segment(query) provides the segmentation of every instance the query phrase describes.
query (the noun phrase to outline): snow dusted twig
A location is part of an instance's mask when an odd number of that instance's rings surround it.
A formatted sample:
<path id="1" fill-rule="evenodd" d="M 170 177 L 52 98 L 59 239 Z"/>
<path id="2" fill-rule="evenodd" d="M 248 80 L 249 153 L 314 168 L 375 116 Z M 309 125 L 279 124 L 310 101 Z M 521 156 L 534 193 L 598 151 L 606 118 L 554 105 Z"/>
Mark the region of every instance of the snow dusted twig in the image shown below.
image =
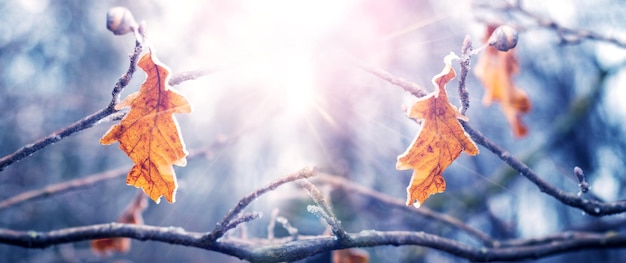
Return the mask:
<path id="1" fill-rule="evenodd" d="M 227 227 L 235 217 L 237 217 L 243 210 L 246 207 L 253 201 L 260 196 L 268 192 L 273 190 L 286 183 L 314 176 L 314 168 L 305 168 L 298 172 L 277 180 L 249 194 L 241 199 L 234 208 L 230 210 L 228 214 L 221 220 L 217 223 L 214 229 L 203 237 L 204 242 L 212 242 L 223 236 L 225 232 L 229 230 Z"/>

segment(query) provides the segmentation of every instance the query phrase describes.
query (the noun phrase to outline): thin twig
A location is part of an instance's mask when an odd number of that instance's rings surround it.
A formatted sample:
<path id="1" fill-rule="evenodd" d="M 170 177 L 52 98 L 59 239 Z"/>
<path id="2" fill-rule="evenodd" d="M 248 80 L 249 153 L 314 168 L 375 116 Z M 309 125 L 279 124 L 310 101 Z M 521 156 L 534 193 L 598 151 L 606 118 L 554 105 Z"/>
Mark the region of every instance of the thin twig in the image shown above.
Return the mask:
<path id="1" fill-rule="evenodd" d="M 431 210 L 426 207 L 417 208 L 406 206 L 405 202 L 365 187 L 356 184 L 343 178 L 326 174 L 320 174 L 314 179 L 333 186 L 345 189 L 351 192 L 366 196 L 383 203 L 386 207 L 393 208 L 412 214 L 416 214 L 423 217 L 435 220 L 448 225 L 465 232 L 481 241 L 484 244 L 491 247 L 495 244 L 495 240 L 492 239 L 485 233 L 472 227 L 457 219 L 448 215 L 439 213 Z"/>
<path id="2" fill-rule="evenodd" d="M 367 65 L 354 61 L 355 65 L 365 71 L 382 79 L 387 81 L 392 84 L 402 88 L 406 91 L 419 98 L 426 96 L 428 92 L 420 86 L 413 82 L 397 77 L 382 69 L 377 67 Z"/>
<path id="3" fill-rule="evenodd" d="M 55 195 L 59 195 L 68 192 L 86 188 L 101 182 L 120 177 L 128 173 L 130 167 L 122 167 L 119 168 L 96 174 L 86 177 L 63 182 L 61 183 L 49 185 L 43 188 L 24 192 L 7 199 L 0 202 L 0 210 L 25 202 L 46 198 Z"/>
<path id="4" fill-rule="evenodd" d="M 119 98 L 122 91 L 128 84 L 131 80 L 136 68 L 136 62 L 142 50 L 142 46 L 137 41 L 134 51 L 130 57 L 130 64 L 125 74 L 120 77 L 116 83 L 112 92 L 112 99 L 107 107 L 100 110 L 86 117 L 48 135 L 30 144 L 24 146 L 12 153 L 1 158 L 0 159 L 0 171 L 1 171 L 8 166 L 27 157 L 40 150 L 61 140 L 66 137 L 83 130 L 92 127 L 104 118 L 116 112 L 115 105 L 119 104 Z"/>
<path id="5" fill-rule="evenodd" d="M 607 202 L 603 202 L 596 200 L 584 198 L 575 194 L 567 193 L 550 184 L 539 176 L 531 169 L 508 152 L 498 145 L 490 140 L 477 130 L 470 126 L 467 122 L 461 121 L 462 125 L 475 142 L 485 147 L 497 156 L 515 170 L 528 179 L 534 184 L 543 192 L 555 198 L 564 204 L 569 206 L 578 208 L 591 215 L 596 216 L 602 216 L 622 213 L 626 211 L 626 201 Z"/>
<path id="6" fill-rule="evenodd" d="M 138 58 L 142 51 L 142 46 L 140 42 L 136 40 L 134 51 L 130 57 L 130 64 L 128 69 L 126 73 L 121 76 L 116 83 L 112 92 L 112 99 L 107 108 L 111 111 L 115 113 L 115 107 L 118 103 L 119 105 L 121 93 L 125 87 L 129 84 L 136 70 L 136 66 Z"/>
<path id="7" fill-rule="evenodd" d="M 285 217 L 279 216 L 274 220 L 277 222 L 288 232 L 291 238 L 291 240 L 297 240 L 298 238 L 299 232 L 297 228 L 293 227 Z"/>
<path id="8" fill-rule="evenodd" d="M 118 120 L 124 117 L 127 112 L 121 111 L 114 108 L 120 101 L 120 96 L 122 91 L 130 82 L 136 70 L 136 63 L 142 51 L 142 45 L 137 41 L 134 50 L 130 57 L 130 64 L 126 73 L 121 76 L 115 84 L 112 93 L 112 99 L 106 107 L 71 124 L 31 143 L 24 146 L 10 154 L 0 158 L 0 171 L 17 162 L 48 146 L 60 141 L 65 138 L 73 134 L 92 127 L 100 123 L 111 120 Z M 186 81 L 196 79 L 213 73 L 213 71 L 203 70 L 190 71 L 177 73 L 170 78 L 169 84 L 173 86 L 178 85 Z"/>
<path id="9" fill-rule="evenodd" d="M 0 210 L 26 202 L 40 199 L 62 194 L 65 193 L 85 189 L 98 183 L 120 177 L 128 173 L 130 166 L 127 166 L 95 174 L 80 178 L 46 186 L 43 188 L 27 191 L 19 194 L 0 202 Z M 231 137 L 218 139 L 209 145 L 200 149 L 191 151 L 187 157 L 191 160 L 198 157 L 203 156 L 212 151 L 218 150 L 236 141 L 243 133 Z"/>
<path id="10" fill-rule="evenodd" d="M 271 214 L 267 228 L 267 232 L 268 232 L 267 238 L 270 242 L 274 240 L 275 234 L 274 236 L 276 220 L 278 216 L 279 210 L 278 208 L 274 208 Z"/>
<path id="11" fill-rule="evenodd" d="M 576 166 L 574 169 L 574 173 L 579 183 L 579 190 L 580 188 L 579 196 L 588 192 L 589 190 L 589 184 L 587 181 L 583 171 L 580 167 Z"/>
<path id="12" fill-rule="evenodd" d="M 189 71 L 181 72 L 174 74 L 173 74 L 169 80 L 169 85 L 174 86 L 178 85 L 186 81 L 192 80 L 212 74 L 215 71 L 205 70 L 192 70 L 194 71 Z"/>
<path id="13" fill-rule="evenodd" d="M 14 152 L 1 158 L 0 159 L 0 171 L 4 170 L 8 166 L 23 159 L 44 148 L 62 140 L 66 137 L 83 130 L 92 127 L 102 119 L 112 114 L 115 110 L 108 107 L 96 112 L 84 118 L 50 134 L 20 148 Z"/>
<path id="14" fill-rule="evenodd" d="M 600 34 L 593 31 L 580 29 L 570 28 L 561 25 L 553 20 L 545 18 L 530 12 L 525 9 L 520 5 L 516 4 L 504 4 L 503 6 L 495 7 L 491 4 L 483 5 L 477 5 L 477 7 L 503 12 L 511 13 L 515 12 L 530 19 L 534 20 L 538 27 L 550 29 L 555 31 L 563 44 L 577 44 L 584 40 L 591 40 L 604 42 L 613 44 L 626 49 L 626 39 L 613 37 Z M 521 26 L 516 26 L 516 28 L 520 29 L 524 28 Z"/>
<path id="15" fill-rule="evenodd" d="M 461 67 L 461 72 L 459 80 L 459 86 L 458 90 L 461 104 L 460 113 L 464 115 L 469 108 L 470 104 L 469 93 L 466 87 L 466 81 L 470 68 L 471 60 L 472 44 L 471 39 L 468 34 L 463 41 L 461 59 L 460 63 Z"/>
<path id="16" fill-rule="evenodd" d="M 328 202 L 324 197 L 318 188 L 309 181 L 307 179 L 298 181 L 298 182 L 302 187 L 306 189 L 310 196 L 318 206 L 309 206 L 308 208 L 309 212 L 311 212 L 321 217 L 331 228 L 331 232 L 341 240 L 347 238 L 346 232 L 341 225 L 341 223 L 333 212 L 332 208 Z M 323 213 L 318 213 L 315 208 L 316 207 L 321 209 Z"/>
<path id="17" fill-rule="evenodd" d="M 244 197 L 240 199 L 236 206 L 232 209 L 229 212 L 224 218 L 217 223 L 214 229 L 203 237 L 204 242 L 212 242 L 223 236 L 228 229 L 226 228 L 234 218 L 242 212 L 244 208 L 248 206 L 253 201 L 260 196 L 275 189 L 283 184 L 301 179 L 308 178 L 315 175 L 314 168 L 305 168 L 298 172 L 272 182 L 264 187 L 260 188 Z"/>
<path id="18" fill-rule="evenodd" d="M 226 232 L 234 228 L 243 223 L 246 223 L 259 218 L 261 217 L 261 214 L 257 212 L 253 212 L 251 213 L 245 213 L 241 214 L 232 220 L 229 224 L 225 226 L 225 232 Z"/>
<path id="19" fill-rule="evenodd" d="M 318 205 L 307 205 L 307 211 L 318 217 L 322 222 L 326 223 L 329 228 L 330 228 L 330 232 L 332 232 L 334 236 L 338 236 L 337 235 L 333 229 L 332 225 L 334 220 L 326 211 L 326 210 L 322 208 Z M 345 239 L 345 234 L 344 237 Z"/>
<path id="20" fill-rule="evenodd" d="M 574 194 L 566 193 L 545 181 L 527 166 L 501 147 L 488 139 L 477 130 L 473 129 L 466 121 L 459 120 L 467 132 L 476 143 L 484 146 L 506 163 L 537 186 L 540 190 L 555 198 L 568 206 L 575 207 L 580 209 L 591 215 L 600 216 L 616 214 L 626 212 L 626 201 L 619 201 L 607 203 L 596 200 L 584 198 L 578 196 Z M 398 78 L 390 74 L 384 76 L 386 80 L 393 84 L 397 83 Z M 404 88 L 404 87 L 396 84 L 398 86 Z"/>

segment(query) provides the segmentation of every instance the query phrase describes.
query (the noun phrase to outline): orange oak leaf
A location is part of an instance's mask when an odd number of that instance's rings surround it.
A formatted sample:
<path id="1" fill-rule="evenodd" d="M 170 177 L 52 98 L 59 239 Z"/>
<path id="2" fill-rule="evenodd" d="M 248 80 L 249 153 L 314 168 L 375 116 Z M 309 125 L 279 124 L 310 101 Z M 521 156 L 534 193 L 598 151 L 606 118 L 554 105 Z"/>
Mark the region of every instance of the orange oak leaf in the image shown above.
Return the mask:
<path id="1" fill-rule="evenodd" d="M 522 90 L 516 87 L 513 81 L 513 75 L 519 73 L 519 65 L 513 49 L 506 52 L 499 51 L 492 46 L 488 46 L 484 53 L 478 60 L 474 70 L 474 74 L 482 83 L 486 90 L 483 100 L 484 105 L 489 105 L 494 101 L 499 101 L 504 114 L 512 128 L 514 135 L 519 138 L 527 135 L 528 131 L 521 119 L 522 115 L 530 111 L 531 104 L 526 93 Z M 487 31 L 486 40 L 498 26 L 490 25 Z"/>
<path id="2" fill-rule="evenodd" d="M 445 87 L 446 83 L 455 77 L 456 73 L 451 66 L 451 60 L 457 56 L 450 54 L 444 60 L 445 66 L 441 73 L 435 76 L 432 81 L 435 87 L 435 91 L 415 102 L 408 110 L 408 116 L 414 119 L 422 119 L 423 121 L 421 129 L 409 148 L 402 154 L 398 156 L 396 167 L 399 170 L 414 169 L 410 184 L 407 188 L 407 206 L 412 205 L 419 207 L 430 195 L 443 192 L 446 188 L 446 183 L 441 173 L 460 155 L 461 151 L 473 156 L 479 153 L 477 146 L 464 130 L 458 119 L 468 120 L 449 102 Z"/>
<path id="3" fill-rule="evenodd" d="M 172 113 L 187 113 L 191 111 L 191 107 L 186 97 L 168 86 L 168 80 L 169 70 L 156 57 L 153 52 L 149 52 L 140 59 L 137 65 L 147 73 L 147 78 L 140 88 L 139 92 L 131 94 L 116 107 L 120 108 L 130 106 L 130 110 L 120 123 L 112 127 L 100 140 L 101 144 L 109 144 L 119 141 L 120 147 L 135 163 L 128 175 L 126 180 L 127 184 L 140 188 L 153 200 L 158 204 L 162 195 L 172 204 L 175 200 L 175 192 L 177 188 L 177 183 L 174 170 L 172 165 L 185 166 L 187 151 L 181 136 L 179 126 Z"/>
<path id="4" fill-rule="evenodd" d="M 120 237 L 116 238 L 106 238 L 93 240 L 91 243 L 91 248 L 94 253 L 100 255 L 110 255 L 114 253 L 125 253 L 130 250 L 131 242 L 130 238 L 123 238 Z M 146 209 L 148 205 L 145 194 L 140 193 L 125 210 L 118 220 L 119 223 L 136 224 L 142 225 L 143 223 L 142 212 Z"/>
<path id="5" fill-rule="evenodd" d="M 370 258 L 368 252 L 364 250 L 356 248 L 349 248 L 347 249 L 336 250 L 332 252 L 332 263 L 370 263 Z"/>

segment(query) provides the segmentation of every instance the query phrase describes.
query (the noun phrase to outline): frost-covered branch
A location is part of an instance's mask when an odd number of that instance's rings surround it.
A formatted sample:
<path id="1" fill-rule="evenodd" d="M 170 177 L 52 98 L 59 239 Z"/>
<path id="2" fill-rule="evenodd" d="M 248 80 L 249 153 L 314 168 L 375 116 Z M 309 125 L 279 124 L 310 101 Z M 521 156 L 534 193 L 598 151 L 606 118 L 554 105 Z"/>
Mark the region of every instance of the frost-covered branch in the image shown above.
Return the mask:
<path id="1" fill-rule="evenodd" d="M 391 83 L 392 84 L 402 88 L 406 91 L 419 98 L 427 95 L 428 93 L 424 88 L 413 82 L 397 77 L 386 71 L 381 68 L 361 63 L 353 59 L 353 63 L 357 66 L 363 70 L 367 72 Z"/>
<path id="2" fill-rule="evenodd" d="M 346 233 L 342 226 L 340 221 L 337 218 L 328 202 L 324 197 L 317 187 L 307 180 L 302 180 L 298 182 L 302 187 L 306 189 L 311 197 L 318 206 L 310 206 L 306 209 L 312 213 L 323 219 L 330 227 L 332 233 L 340 239 L 346 239 L 347 237 Z"/>
<path id="3" fill-rule="evenodd" d="M 460 220 L 448 215 L 437 212 L 425 207 L 416 208 L 411 206 L 406 206 L 405 201 L 397 199 L 349 181 L 341 177 L 324 174 L 321 174 L 315 177 L 315 180 L 325 184 L 329 184 L 336 188 L 341 188 L 353 193 L 359 194 L 378 201 L 382 203 L 387 207 L 400 210 L 410 214 L 413 214 L 451 226 L 459 230 L 463 231 L 479 240 L 486 246 L 493 246 L 496 242 L 487 234 L 466 224 Z"/>
<path id="4" fill-rule="evenodd" d="M 561 253 L 600 248 L 626 248 L 626 234 L 613 232 L 609 234 L 577 231 L 570 231 L 531 239 L 495 240 L 457 220 L 423 208 L 418 209 L 406 207 L 403 203 L 342 179 L 322 174 L 316 178 L 335 187 L 341 187 L 377 200 L 397 208 L 410 210 L 415 213 L 449 224 L 476 236 L 487 245 L 472 245 L 437 235 L 420 231 L 379 231 L 369 230 L 356 233 L 349 233 L 340 228 L 340 234 L 333 235 L 305 236 L 294 234 L 288 239 L 261 239 L 239 238 L 223 235 L 229 230 L 240 224 L 248 222 L 258 217 L 258 213 L 242 213 L 243 209 L 260 196 L 286 183 L 308 178 L 315 174 L 313 169 L 308 168 L 275 181 L 242 198 L 230 212 L 220 222 L 212 232 L 204 233 L 190 232 L 181 228 L 115 223 L 66 228 L 52 231 L 19 231 L 7 229 L 0 229 L 0 243 L 30 248 L 43 248 L 55 245 L 104 238 L 124 237 L 144 241 L 148 240 L 177 245 L 189 246 L 222 253 L 253 262 L 276 262 L 300 260 L 317 254 L 346 248 L 384 246 L 388 245 L 401 246 L 423 246 L 446 252 L 452 255 L 474 261 L 496 261 L 533 259 Z M 329 204 L 323 204 L 324 200 L 316 200 L 318 210 L 326 217 L 327 222 L 339 221 L 331 212 Z M 319 199 L 321 195 L 313 190 L 312 197 Z"/>
<path id="5" fill-rule="evenodd" d="M 229 212 L 224 218 L 217 223 L 214 229 L 203 237 L 204 242 L 212 242 L 223 236 L 230 228 L 228 227 L 231 223 L 249 204 L 260 196 L 275 189 L 283 184 L 301 179 L 309 178 L 315 174 L 314 168 L 304 168 L 298 172 L 283 178 L 281 178 L 255 191 L 240 199 L 236 206 L 232 209 Z"/>
<path id="6" fill-rule="evenodd" d="M 626 38 L 620 38 L 601 34 L 594 31 L 567 27 L 562 25 L 551 19 L 540 16 L 529 11 L 522 6 L 519 2 L 515 4 L 511 4 L 503 1 L 501 5 L 497 6 L 492 3 L 488 4 L 479 4 L 476 7 L 494 11 L 494 12 L 517 15 L 531 20 L 535 23 L 532 27 L 546 28 L 554 31 L 558 36 L 561 42 L 565 44 L 577 44 L 584 40 L 588 40 L 599 41 L 613 44 L 626 49 Z M 515 26 L 521 30 L 532 28 L 529 26 L 520 25 Z M 494 21 L 484 21 L 488 23 Z"/>
<path id="7" fill-rule="evenodd" d="M 347 239 L 339 240 L 332 236 L 321 236 L 309 237 L 277 244 L 273 243 L 264 244 L 246 239 L 224 238 L 215 242 L 205 243 L 203 233 L 189 232 L 181 228 L 113 223 L 63 229 L 48 232 L 20 231 L 0 229 L 0 243 L 30 248 L 45 248 L 49 246 L 101 238 L 124 237 L 145 241 L 149 240 L 176 245 L 188 246 L 222 253 L 253 262 L 279 262 L 300 260 L 321 253 L 346 248 L 384 246 L 388 245 L 401 246 L 423 246 L 439 250 L 472 261 L 488 262 L 493 261 L 508 261 L 540 258 L 560 253 L 602 248 L 626 248 L 626 234 L 618 233 L 612 235 L 582 232 L 569 232 L 540 239 L 517 240 L 501 247 L 489 248 L 474 246 L 450 239 L 422 232 L 398 231 L 364 231 L 357 233 L 349 233 Z"/>
<path id="8" fill-rule="evenodd" d="M 60 141 L 69 136 L 109 120 L 110 117 L 114 117 L 113 120 L 123 118 L 126 113 L 114 108 L 120 101 L 120 94 L 131 81 L 136 69 L 136 63 L 142 51 L 142 45 L 137 41 L 133 52 L 130 56 L 130 64 L 126 72 L 116 82 L 112 91 L 112 98 L 107 107 L 101 109 L 73 123 L 50 134 L 22 147 L 10 154 L 0 158 L 0 171 L 13 164 L 23 159 L 44 148 Z M 173 86 L 181 84 L 186 81 L 193 80 L 211 74 L 213 71 L 201 70 L 176 73 L 171 76 L 169 84 Z"/>
<path id="9" fill-rule="evenodd" d="M 543 192 L 551 196 L 560 201 L 564 204 L 573 207 L 578 208 L 591 215 L 600 216 L 616 214 L 626 212 L 626 201 L 606 202 L 585 198 L 572 193 L 568 193 L 547 182 L 538 175 L 530 168 L 518 159 L 513 156 L 507 151 L 486 137 L 480 132 L 472 127 L 467 122 L 461 121 L 465 129 L 475 142 L 485 147 L 514 169 L 533 183 Z"/>
<path id="10" fill-rule="evenodd" d="M 61 183 L 49 185 L 42 188 L 24 192 L 2 201 L 0 201 L 0 210 L 29 201 L 41 199 L 81 189 L 84 189 L 98 183 L 120 177 L 128 173 L 130 166 L 128 167 L 123 167 L 95 174 L 85 177 L 67 181 Z"/>
<path id="11" fill-rule="evenodd" d="M 0 171 L 1 171 L 8 166 L 48 146 L 60 141 L 66 137 L 78 132 L 94 126 L 98 124 L 103 119 L 118 111 L 114 108 L 119 102 L 120 95 L 124 88 L 129 84 L 136 69 L 136 62 L 142 51 L 142 45 L 137 41 L 133 52 L 130 56 L 130 64 L 125 74 L 120 77 L 114 86 L 112 93 L 112 99 L 107 107 L 103 108 L 92 114 L 48 135 L 22 147 L 9 155 L 0 158 Z"/>
<path id="12" fill-rule="evenodd" d="M 606 202 L 585 198 L 562 190 L 544 180 L 531 169 L 522 162 L 500 146 L 490 140 L 479 131 L 470 126 L 467 122 L 460 120 L 461 124 L 476 143 L 485 147 L 514 169 L 524 176 L 537 186 L 540 190 L 562 202 L 566 205 L 573 207 L 578 208 L 591 215 L 600 216 L 616 214 L 626 212 L 626 201 Z M 389 73 L 385 72 L 382 74 L 388 82 L 405 89 L 406 84 L 398 85 L 398 83 L 404 83 L 408 81 L 396 77 Z M 466 75 L 461 75 L 461 80 L 464 84 Z M 470 64 L 461 63 L 461 67 L 468 67 Z"/>
<path id="13" fill-rule="evenodd" d="M 42 188 L 30 190 L 16 195 L 4 200 L 0 201 L 0 210 L 26 202 L 47 198 L 73 191 L 76 191 L 86 189 L 101 182 L 121 177 L 127 174 L 132 167 L 128 166 L 118 168 L 102 172 L 71 180 L 49 185 Z M 221 137 L 205 147 L 191 151 L 188 157 L 191 160 L 200 157 L 204 157 L 208 153 L 216 151 L 238 140 L 243 133 L 242 133 L 227 137 Z"/>

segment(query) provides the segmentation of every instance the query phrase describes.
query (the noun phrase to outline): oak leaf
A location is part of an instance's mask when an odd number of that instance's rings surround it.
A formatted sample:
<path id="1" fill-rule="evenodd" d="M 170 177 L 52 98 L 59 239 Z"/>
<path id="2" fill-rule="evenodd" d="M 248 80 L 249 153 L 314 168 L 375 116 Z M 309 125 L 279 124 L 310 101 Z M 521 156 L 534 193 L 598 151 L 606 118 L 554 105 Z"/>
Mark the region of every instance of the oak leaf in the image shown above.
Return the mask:
<path id="1" fill-rule="evenodd" d="M 177 183 L 174 170 L 172 165 L 185 166 L 187 152 L 177 122 L 172 113 L 187 113 L 191 111 L 191 107 L 185 96 L 174 90 L 167 84 L 169 72 L 166 66 L 157 59 L 153 52 L 149 52 L 140 59 L 137 65 L 147 73 L 147 78 L 138 92 L 130 95 L 115 108 L 131 107 L 128 113 L 119 124 L 113 126 L 100 140 L 101 144 L 109 144 L 119 141 L 120 147 L 135 163 L 128 175 L 126 180 L 126 184 L 141 188 L 153 200 L 158 204 L 162 195 L 172 204 L 175 200 L 175 192 L 177 188 Z"/>
<path id="2" fill-rule="evenodd" d="M 423 119 L 421 130 L 406 151 L 397 158 L 396 168 L 399 170 L 414 169 L 410 184 L 407 188 L 407 206 L 412 204 L 418 208 L 430 195 L 443 192 L 446 188 L 446 183 L 441 173 L 458 157 L 462 151 L 469 155 L 477 155 L 479 151 L 476 145 L 459 123 L 458 119 L 467 120 L 449 100 L 445 88 L 446 83 L 455 77 L 456 73 L 451 66 L 451 60 L 456 56 L 452 54 L 444 58 L 445 66 L 441 73 L 435 76 L 432 81 L 435 87 L 433 92 L 415 102 L 408 110 L 408 116 L 414 119 Z"/>
<path id="3" fill-rule="evenodd" d="M 489 105 L 494 101 L 499 101 L 504 114 L 512 128 L 513 132 L 516 137 L 522 137 L 527 135 L 528 131 L 521 119 L 522 115 L 530 111 L 531 104 L 526 93 L 522 90 L 516 87 L 513 81 L 513 76 L 519 72 L 519 64 L 517 60 L 513 49 L 505 52 L 499 51 L 492 46 L 488 46 L 484 53 L 478 60 L 474 70 L 474 74 L 482 83 L 486 90 L 483 100 L 483 104 Z M 489 25 L 485 39 L 488 39 L 497 26 Z"/>
<path id="4" fill-rule="evenodd" d="M 370 263 L 370 258 L 368 252 L 362 249 L 354 248 L 349 248 L 347 249 L 336 250 L 332 252 L 332 263 Z"/>
<path id="5" fill-rule="evenodd" d="M 108 238 L 98 239 L 91 241 L 91 248 L 94 253 L 100 255 L 109 255 L 115 253 L 125 253 L 129 251 L 131 246 L 131 242 L 130 238 L 115 237 L 117 238 Z M 121 223 L 142 225 L 143 223 L 142 213 L 148 206 L 145 193 L 140 193 L 124 211 L 117 222 Z"/>

